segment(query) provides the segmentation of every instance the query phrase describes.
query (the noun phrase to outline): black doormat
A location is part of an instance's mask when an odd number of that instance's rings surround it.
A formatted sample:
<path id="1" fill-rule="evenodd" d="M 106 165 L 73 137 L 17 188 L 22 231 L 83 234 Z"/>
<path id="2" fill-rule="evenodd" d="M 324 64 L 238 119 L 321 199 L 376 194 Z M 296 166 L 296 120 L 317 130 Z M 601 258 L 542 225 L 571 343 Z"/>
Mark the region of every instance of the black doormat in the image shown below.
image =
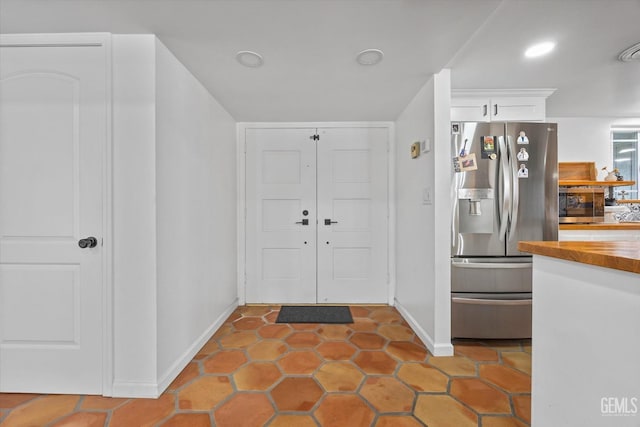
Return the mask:
<path id="1" fill-rule="evenodd" d="M 325 323 L 330 324 L 353 323 L 353 319 L 349 307 L 345 306 L 282 306 L 275 323 Z"/>

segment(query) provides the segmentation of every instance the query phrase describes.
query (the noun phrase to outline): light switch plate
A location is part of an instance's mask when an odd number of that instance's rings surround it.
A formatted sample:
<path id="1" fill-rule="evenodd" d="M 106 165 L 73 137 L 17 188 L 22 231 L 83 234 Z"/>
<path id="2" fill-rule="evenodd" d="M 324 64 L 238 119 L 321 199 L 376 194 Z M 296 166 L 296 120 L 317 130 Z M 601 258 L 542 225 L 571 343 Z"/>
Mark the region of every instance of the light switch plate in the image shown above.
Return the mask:
<path id="1" fill-rule="evenodd" d="M 431 151 L 431 142 L 430 138 L 426 138 L 425 140 L 420 141 L 421 147 L 421 152 L 423 153 L 427 153 Z"/>

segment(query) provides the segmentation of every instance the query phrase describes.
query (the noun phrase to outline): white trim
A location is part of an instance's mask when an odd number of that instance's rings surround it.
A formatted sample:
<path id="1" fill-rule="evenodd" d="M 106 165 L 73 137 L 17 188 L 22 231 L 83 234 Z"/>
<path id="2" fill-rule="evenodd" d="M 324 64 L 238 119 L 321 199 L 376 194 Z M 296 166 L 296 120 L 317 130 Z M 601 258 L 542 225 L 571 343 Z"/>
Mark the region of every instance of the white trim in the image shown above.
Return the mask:
<path id="1" fill-rule="evenodd" d="M 554 88 L 543 88 L 539 89 L 451 89 L 451 97 L 542 97 L 546 98 L 552 95 L 557 90 Z"/>
<path id="2" fill-rule="evenodd" d="M 103 173 L 102 178 L 102 212 L 103 218 L 101 234 L 102 238 L 102 341 L 102 395 L 111 396 L 113 392 L 113 362 L 114 334 L 113 329 L 114 313 L 113 288 L 113 188 L 112 184 L 113 172 L 112 107 L 112 54 L 111 33 L 69 33 L 49 34 L 39 33 L 37 34 L 0 34 L 0 47 L 85 47 L 90 46 L 103 47 L 105 56 L 105 125 L 106 133 L 102 156 Z"/>
<path id="3" fill-rule="evenodd" d="M 395 307 L 401 314 L 419 338 L 423 341 L 430 353 L 434 356 L 452 356 L 454 353 L 453 345 L 449 342 L 439 343 L 434 341 L 433 339 L 420 325 L 405 307 L 396 300 L 395 301 Z"/>
<path id="4" fill-rule="evenodd" d="M 164 374 L 159 377 L 158 387 L 158 393 L 157 397 L 163 392 L 164 392 L 171 383 L 189 363 L 193 360 L 195 356 L 209 340 L 218 329 L 224 324 L 226 320 L 234 311 L 238 306 L 238 299 L 236 299 L 221 314 L 187 350 L 166 370 Z"/>
<path id="5" fill-rule="evenodd" d="M 246 201 L 246 176 L 245 161 L 246 129 L 261 129 L 265 128 L 274 129 L 291 129 L 314 128 L 318 129 L 341 128 L 387 128 L 389 133 L 388 138 L 389 149 L 387 156 L 388 207 L 389 211 L 388 232 L 388 273 L 389 279 L 387 284 L 389 292 L 388 304 L 392 306 L 395 298 L 395 270 L 396 264 L 395 251 L 395 128 L 394 122 L 380 121 L 382 122 L 240 122 L 236 123 L 237 131 L 237 140 L 236 144 L 237 156 L 237 189 L 238 193 L 237 206 L 237 268 L 238 300 L 240 305 L 245 305 L 246 287 L 246 223 L 245 219 Z"/>
<path id="6" fill-rule="evenodd" d="M 112 397 L 119 398 L 156 398 L 161 394 L 159 391 L 158 384 L 149 382 L 120 382 L 116 380 L 113 384 L 112 391 Z"/>

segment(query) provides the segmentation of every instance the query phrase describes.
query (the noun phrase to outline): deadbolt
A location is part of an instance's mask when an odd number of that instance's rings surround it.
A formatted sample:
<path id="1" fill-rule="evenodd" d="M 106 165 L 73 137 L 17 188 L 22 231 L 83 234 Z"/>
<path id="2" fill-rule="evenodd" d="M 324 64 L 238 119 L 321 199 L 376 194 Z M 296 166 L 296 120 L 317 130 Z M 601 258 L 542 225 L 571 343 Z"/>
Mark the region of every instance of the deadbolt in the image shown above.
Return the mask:
<path id="1" fill-rule="evenodd" d="M 305 217 L 306 216 L 309 214 L 309 211 L 307 210 L 303 210 L 302 213 Z"/>

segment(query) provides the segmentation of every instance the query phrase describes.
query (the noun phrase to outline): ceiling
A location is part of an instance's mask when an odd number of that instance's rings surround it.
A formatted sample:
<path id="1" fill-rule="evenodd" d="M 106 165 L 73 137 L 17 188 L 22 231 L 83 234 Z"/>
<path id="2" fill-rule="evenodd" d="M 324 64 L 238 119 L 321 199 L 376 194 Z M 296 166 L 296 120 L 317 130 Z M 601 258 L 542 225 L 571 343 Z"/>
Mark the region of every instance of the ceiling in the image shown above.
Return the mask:
<path id="1" fill-rule="evenodd" d="M 128 34 L 153 33 L 180 59 L 237 121 L 361 121 L 394 120 L 428 79 L 444 67 L 451 68 L 452 88 L 557 88 L 547 103 L 547 116 L 640 117 L 640 61 L 624 63 L 617 60 L 617 54 L 640 40 L 640 0 L 215 0 L 0 0 L 0 33 L 105 32 Z M 522 57 L 525 47 L 540 40 L 555 40 L 558 46 L 550 55 L 530 61 Z M 361 66 L 354 60 L 357 53 L 366 48 L 383 49 L 384 61 L 374 66 Z M 234 58 L 239 50 L 258 51 L 265 59 L 261 68 L 242 67 Z"/>

